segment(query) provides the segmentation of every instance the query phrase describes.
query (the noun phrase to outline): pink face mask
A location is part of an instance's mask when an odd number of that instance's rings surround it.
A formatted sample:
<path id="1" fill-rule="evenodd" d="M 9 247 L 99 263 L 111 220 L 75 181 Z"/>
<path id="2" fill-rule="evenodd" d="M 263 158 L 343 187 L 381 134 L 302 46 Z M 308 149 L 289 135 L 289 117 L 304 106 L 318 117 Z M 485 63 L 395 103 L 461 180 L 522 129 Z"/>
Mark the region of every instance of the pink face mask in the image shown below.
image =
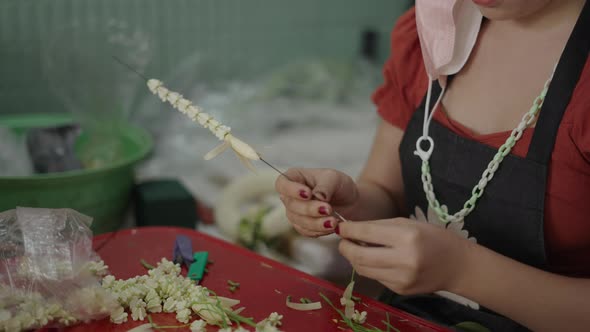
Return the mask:
<path id="1" fill-rule="evenodd" d="M 437 79 L 442 87 L 442 91 L 433 107 L 425 109 L 422 136 L 417 140 L 415 154 L 424 161 L 428 161 L 434 148 L 434 141 L 429 135 L 429 125 L 438 106 L 444 96 L 447 76 L 459 72 L 467 61 L 477 39 L 483 17 L 477 6 L 470 0 L 416 0 L 416 21 L 425 67 L 430 80 L 426 98 L 426 105 L 430 105 L 433 81 Z M 422 146 L 423 142 L 428 142 L 427 147 Z"/>
<path id="2" fill-rule="evenodd" d="M 470 0 L 416 0 L 416 22 L 426 70 L 431 80 L 442 79 L 441 84 L 445 83 L 446 76 L 457 73 L 465 64 L 475 44 L 482 20 L 482 15 L 477 6 Z"/>

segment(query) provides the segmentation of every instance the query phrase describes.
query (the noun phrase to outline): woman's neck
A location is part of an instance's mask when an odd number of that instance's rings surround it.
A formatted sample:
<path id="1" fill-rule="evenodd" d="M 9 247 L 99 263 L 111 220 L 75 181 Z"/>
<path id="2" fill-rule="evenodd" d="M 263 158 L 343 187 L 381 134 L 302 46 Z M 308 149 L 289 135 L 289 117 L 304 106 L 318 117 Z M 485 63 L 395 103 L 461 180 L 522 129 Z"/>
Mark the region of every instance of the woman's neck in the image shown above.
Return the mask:
<path id="1" fill-rule="evenodd" d="M 515 19 L 502 21 L 495 21 L 494 24 L 499 24 L 507 26 L 505 27 L 521 30 L 531 30 L 541 32 L 552 31 L 573 25 L 576 21 L 586 1 L 587 0 L 551 0 L 547 5 L 533 13 L 526 16 Z"/>

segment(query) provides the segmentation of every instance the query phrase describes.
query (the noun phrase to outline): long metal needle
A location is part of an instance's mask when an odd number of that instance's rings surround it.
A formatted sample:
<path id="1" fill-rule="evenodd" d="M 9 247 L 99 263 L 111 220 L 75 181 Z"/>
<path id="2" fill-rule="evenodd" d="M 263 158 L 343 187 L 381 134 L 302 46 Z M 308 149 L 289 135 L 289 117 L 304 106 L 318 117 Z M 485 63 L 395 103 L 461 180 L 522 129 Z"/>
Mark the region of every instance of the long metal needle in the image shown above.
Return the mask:
<path id="1" fill-rule="evenodd" d="M 119 63 L 120 64 L 127 68 L 131 71 L 135 73 L 142 78 L 147 82 L 148 80 L 148 78 L 138 71 L 126 63 L 121 60 L 117 57 L 113 55 L 112 54 L 113 59 Z"/>
<path id="2" fill-rule="evenodd" d="M 288 180 L 292 182 L 295 182 L 288 176 L 283 172 L 279 170 L 279 169 L 260 157 L 260 161 L 261 161 L 283 176 Z M 345 222 L 349 221 L 342 216 L 342 215 L 337 212 L 333 210 L 333 215 L 339 218 L 341 221 Z"/>
<path id="3" fill-rule="evenodd" d="M 137 70 L 121 60 L 117 57 L 113 55 L 112 54 L 112 58 L 120 64 L 136 74 L 142 78 L 147 82 L 148 78 Z M 260 162 L 261 161 L 286 178 L 290 181 L 294 182 L 293 180 L 289 178 L 286 174 L 262 158 L 260 158 Z M 342 221 L 347 222 L 345 221 L 349 221 L 342 216 L 342 215 L 335 211 L 333 211 L 333 215 L 337 217 Z"/>

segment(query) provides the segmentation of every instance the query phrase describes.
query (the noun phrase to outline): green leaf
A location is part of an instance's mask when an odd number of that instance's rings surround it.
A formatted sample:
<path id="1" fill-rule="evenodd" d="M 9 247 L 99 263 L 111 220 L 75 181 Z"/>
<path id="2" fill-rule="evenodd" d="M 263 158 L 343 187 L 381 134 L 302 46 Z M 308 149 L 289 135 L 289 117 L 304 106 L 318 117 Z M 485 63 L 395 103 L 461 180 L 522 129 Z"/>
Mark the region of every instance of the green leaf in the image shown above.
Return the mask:
<path id="1" fill-rule="evenodd" d="M 469 332 L 491 332 L 491 330 L 490 330 L 484 326 L 478 323 L 470 321 L 466 321 L 457 324 L 454 326 L 462 331 Z"/>

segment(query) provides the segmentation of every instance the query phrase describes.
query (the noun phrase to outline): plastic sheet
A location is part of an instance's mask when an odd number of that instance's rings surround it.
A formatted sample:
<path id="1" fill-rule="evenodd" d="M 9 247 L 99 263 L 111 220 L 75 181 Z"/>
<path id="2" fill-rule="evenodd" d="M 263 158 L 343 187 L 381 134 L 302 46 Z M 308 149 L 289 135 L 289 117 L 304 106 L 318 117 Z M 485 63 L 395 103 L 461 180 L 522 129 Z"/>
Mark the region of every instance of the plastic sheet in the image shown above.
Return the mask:
<path id="1" fill-rule="evenodd" d="M 31 161 L 27 152 L 25 138 L 21 136 L 19 137 L 10 130 L 5 128 L 0 128 L 0 176 L 26 176 L 31 175 L 33 171 L 32 168 Z"/>
<path id="2" fill-rule="evenodd" d="M 41 33 L 42 49 L 45 55 L 42 59 L 42 68 L 50 84 L 51 89 L 89 138 L 91 151 L 86 151 L 93 159 L 89 162 L 85 162 L 86 167 L 97 168 L 109 165 L 118 161 L 125 153 L 118 135 L 128 122 L 138 91 L 143 91 L 146 82 L 139 76 L 116 61 L 115 57 L 142 73 L 150 63 L 155 46 L 147 32 L 124 21 L 113 19 L 104 22 L 89 18 L 89 20 L 66 22 L 57 29 Z"/>
<path id="3" fill-rule="evenodd" d="M 97 263 L 98 257 L 92 248 L 91 218 L 69 209 L 56 209 L 18 208 L 0 213 L 0 331 L 17 331 L 46 326 L 60 326 L 69 325 L 79 321 L 89 321 L 107 316 L 118 304 L 114 298 L 100 287 L 100 276 L 107 272 L 105 267 Z"/>

